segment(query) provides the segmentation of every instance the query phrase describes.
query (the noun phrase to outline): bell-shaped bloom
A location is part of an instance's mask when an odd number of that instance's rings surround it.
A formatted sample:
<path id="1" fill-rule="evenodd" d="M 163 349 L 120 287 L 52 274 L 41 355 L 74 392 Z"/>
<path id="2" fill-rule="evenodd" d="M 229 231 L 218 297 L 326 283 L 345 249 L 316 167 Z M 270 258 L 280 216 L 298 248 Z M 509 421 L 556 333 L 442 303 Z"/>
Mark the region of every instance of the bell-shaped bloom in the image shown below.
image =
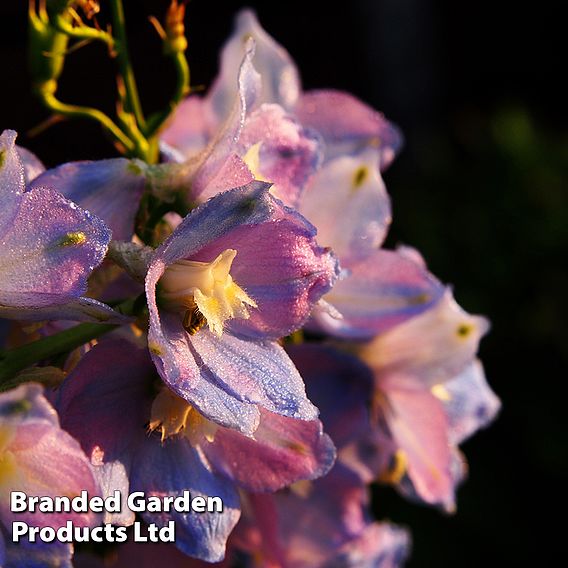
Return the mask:
<path id="1" fill-rule="evenodd" d="M 220 72 L 211 90 L 210 96 L 217 114 L 227 113 L 228 106 L 235 97 L 237 70 L 244 53 L 246 41 L 251 38 L 255 41 L 257 49 L 251 62 L 261 77 L 261 91 L 258 102 L 277 104 L 298 118 L 303 126 L 314 130 L 322 136 L 325 142 L 325 161 L 331 160 L 338 156 L 356 154 L 366 148 L 374 148 L 382 171 L 392 162 L 402 143 L 402 136 L 398 128 L 387 121 L 384 116 L 349 94 L 332 90 L 302 91 L 299 73 L 290 55 L 260 25 L 253 11 L 246 9 L 237 14 L 233 33 L 222 50 Z"/>
<path id="2" fill-rule="evenodd" d="M 212 421 L 250 434 L 257 428 L 260 417 L 257 405 L 282 416 L 311 420 L 316 417 L 316 410 L 306 398 L 303 383 L 294 366 L 276 340 L 291 333 L 305 323 L 314 305 L 331 287 L 337 276 L 337 262 L 329 250 L 320 248 L 315 241 L 315 229 L 301 216 L 270 195 L 267 184 L 255 182 L 216 196 L 190 213 L 153 255 L 146 278 L 146 291 L 150 315 L 149 348 L 160 375 L 173 390 Z"/>
<path id="3" fill-rule="evenodd" d="M 333 445 L 318 421 L 301 421 L 276 415 L 262 408 L 260 423 L 251 438 L 212 422 L 161 383 L 146 350 L 137 348 L 123 340 L 100 342 L 84 356 L 60 388 L 58 407 L 64 427 L 78 439 L 94 465 L 105 492 L 121 489 L 123 496 L 133 491 L 143 491 L 146 496 L 179 496 L 187 489 L 192 496 L 221 497 L 224 507 L 222 512 L 207 512 L 200 514 L 175 512 L 155 514 L 147 512 L 142 515 L 147 522 L 163 526 L 170 520 L 176 521 L 176 546 L 189 555 L 209 561 L 220 561 L 223 557 L 227 538 L 239 518 L 240 506 L 237 488 L 243 487 L 257 491 L 274 491 L 301 479 L 311 479 L 325 474 L 332 465 L 335 455 Z M 122 524 L 132 524 L 133 515 L 109 519 Z"/>
<path id="4" fill-rule="evenodd" d="M 167 150 L 179 160 L 200 155 L 206 163 L 202 165 L 193 185 L 193 196 L 211 196 L 219 182 L 213 184 L 204 192 L 204 178 L 210 183 L 212 161 L 223 165 L 223 178 L 239 176 L 240 183 L 248 183 L 247 175 L 274 183 L 274 193 L 288 204 L 297 206 L 302 192 L 324 158 L 326 163 L 342 156 L 357 156 L 368 149 L 374 156 L 374 167 L 386 168 L 402 145 L 401 133 L 381 115 L 349 94 L 333 91 L 302 92 L 298 71 L 289 54 L 262 29 L 252 11 L 244 10 L 237 17 L 234 33 L 223 48 L 219 75 L 205 99 L 193 95 L 181 104 L 161 136 Z M 337 167 L 335 163 L 326 176 L 332 176 Z M 325 154 L 319 141 L 321 137 L 325 143 Z"/>
<path id="5" fill-rule="evenodd" d="M 134 232 L 134 221 L 146 182 L 145 173 L 147 166 L 140 161 L 119 158 L 95 161 L 70 162 L 44 172 L 33 180 L 31 188 L 46 186 L 53 188 L 63 195 L 103 220 L 110 229 L 115 240 L 130 240 Z"/>
<path id="6" fill-rule="evenodd" d="M 338 462 L 357 474 L 367 484 L 377 479 L 394 485 L 403 493 L 414 500 L 440 505 L 450 512 L 455 508 L 455 488 L 466 475 L 465 459 L 459 452 L 458 445 L 480 428 L 486 427 L 495 417 L 501 404 L 485 381 L 482 367 L 476 356 L 479 340 L 489 327 L 486 318 L 469 315 L 457 305 L 448 290 L 439 303 L 425 313 L 398 326 L 357 348 L 360 359 L 317 345 L 289 346 L 288 351 L 305 380 L 309 397 L 320 409 L 321 420 L 338 448 Z"/>
<path id="7" fill-rule="evenodd" d="M 402 136 L 398 128 L 387 121 L 382 115 L 348 93 L 332 90 L 302 91 L 300 75 L 294 62 L 284 47 L 277 43 L 260 25 L 253 11 L 246 9 L 237 14 L 233 33 L 222 49 L 219 74 L 211 89 L 210 96 L 215 113 L 221 116 L 226 115 L 236 95 L 237 87 L 237 72 L 244 53 L 246 42 L 252 38 L 257 45 L 252 62 L 261 79 L 259 102 L 276 104 L 298 117 L 303 126 L 314 129 L 322 136 L 325 142 L 325 157 L 326 161 L 342 155 L 357 153 L 365 148 L 374 147 L 380 159 L 381 171 L 389 165 L 402 145 Z"/>
<path id="8" fill-rule="evenodd" d="M 375 391 L 373 406 L 377 428 L 374 433 L 377 452 L 390 453 L 389 464 L 381 473 L 382 479 L 399 485 L 404 492 L 428 503 L 442 505 L 449 511 L 453 510 L 455 485 L 466 475 L 457 452 L 457 445 L 477 429 L 486 425 L 494 418 L 500 404 L 485 382 L 481 368 L 475 360 L 479 341 L 488 329 L 488 321 L 481 317 L 469 315 L 457 305 L 448 290 L 439 303 L 425 313 L 386 332 L 360 348 L 360 355 L 374 373 Z"/>
<path id="9" fill-rule="evenodd" d="M 409 552 L 409 537 L 405 530 L 383 523 L 372 522 L 366 481 L 351 465 L 349 458 L 350 449 L 368 433 L 371 424 L 368 404 L 373 388 L 373 378 L 369 368 L 353 356 L 342 354 L 329 347 L 305 344 L 289 347 L 289 353 L 305 379 L 310 397 L 318 404 L 324 421 L 337 446 L 338 460 L 329 475 L 311 482 L 299 482 L 287 490 L 271 495 L 247 494 L 243 499 L 243 515 L 237 527 L 232 542 L 235 547 L 250 554 L 254 565 L 278 568 L 314 568 L 334 566 L 357 567 L 400 567 Z"/>
<path id="10" fill-rule="evenodd" d="M 0 317 L 12 318 L 25 320 L 70 319 L 93 321 L 113 321 L 119 317 L 113 310 L 97 301 L 83 296 L 87 286 L 87 279 L 95 267 L 101 263 L 106 253 L 111 234 L 104 222 L 65 198 L 51 187 L 39 186 L 27 190 L 23 165 L 15 145 L 16 132 L 6 130 L 0 138 L 0 194 L 2 198 L 2 207 L 0 211 Z"/>
<path id="11" fill-rule="evenodd" d="M 79 495 L 84 489 L 92 496 L 101 494 L 89 461 L 81 449 L 79 443 L 60 427 L 56 412 L 42 394 L 42 388 L 39 384 L 28 383 L 13 390 L 0 394 L 0 526 L 5 535 L 11 535 L 13 521 L 22 521 L 33 527 L 52 527 L 56 529 L 71 521 L 78 527 L 97 525 L 100 519 L 93 513 L 45 513 L 40 511 L 15 513 L 10 510 L 10 495 L 12 491 L 22 491 L 29 497 Z M 72 551 L 71 546 L 31 543 L 25 538 L 19 543 L 11 543 L 11 536 L 5 536 L 5 543 L 0 542 L 0 564 L 7 568 L 57 565 L 67 566 Z"/>
<path id="12" fill-rule="evenodd" d="M 226 93 L 219 80 L 205 98 L 191 96 L 180 105 L 161 137 L 166 155 L 178 162 L 185 162 L 182 167 L 168 166 L 164 168 L 178 173 L 173 175 L 173 180 L 184 180 L 192 188 L 188 200 L 199 203 L 220 192 L 254 180 L 268 180 L 273 184 L 272 193 L 290 204 L 296 204 L 302 191 L 321 162 L 322 150 L 320 138 L 313 130 L 305 128 L 278 104 L 263 104 L 265 86 L 254 66 L 256 43 L 252 40 L 243 42 L 243 48 L 234 56 L 238 58 L 232 71 L 230 88 Z"/>

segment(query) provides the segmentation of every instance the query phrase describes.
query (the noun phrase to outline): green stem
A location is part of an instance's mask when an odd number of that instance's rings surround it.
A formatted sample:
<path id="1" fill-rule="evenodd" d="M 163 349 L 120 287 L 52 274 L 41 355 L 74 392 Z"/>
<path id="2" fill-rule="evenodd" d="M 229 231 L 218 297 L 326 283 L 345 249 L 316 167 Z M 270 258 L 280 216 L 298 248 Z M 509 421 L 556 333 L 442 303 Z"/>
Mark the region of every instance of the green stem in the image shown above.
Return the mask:
<path id="1" fill-rule="evenodd" d="M 128 153 L 132 153 L 135 149 L 135 145 L 125 133 L 105 114 L 101 111 L 94 108 L 63 103 L 57 99 L 54 93 L 54 89 L 56 85 L 55 81 L 50 81 L 37 86 L 37 92 L 44 105 L 55 113 L 65 117 L 74 118 L 84 118 L 96 121 L 112 135 L 119 142 L 124 146 Z"/>
<path id="2" fill-rule="evenodd" d="M 0 351 L 0 391 L 5 390 L 29 379 L 29 373 L 20 380 L 16 376 L 21 371 L 41 361 L 69 353 L 70 351 L 119 327 L 119 325 L 94 323 L 83 323 L 49 336 L 10 350 Z M 145 296 L 143 292 L 138 298 L 132 298 L 119 302 L 109 304 L 119 313 L 130 316 L 134 316 L 141 311 L 144 305 Z"/>
<path id="3" fill-rule="evenodd" d="M 0 352 L 0 389 L 9 381 L 10 386 L 15 386 L 11 379 L 20 371 L 38 362 L 70 351 L 116 328 L 118 326 L 102 324 L 85 323 L 33 342 L 4 352 Z"/>
<path id="4" fill-rule="evenodd" d="M 133 71 L 130 62 L 125 25 L 125 18 L 122 0 L 110 0 L 111 12 L 113 24 L 113 33 L 119 68 L 124 82 L 126 93 L 127 110 L 131 111 L 134 115 L 140 129 L 144 130 L 146 124 L 143 114 Z"/>
<path id="5" fill-rule="evenodd" d="M 96 40 L 101 41 L 107 45 L 110 51 L 112 51 L 114 47 L 114 41 L 111 35 L 104 31 L 83 25 L 74 27 L 64 15 L 58 13 L 53 16 L 51 20 L 55 28 L 56 29 L 71 38 L 83 40 Z"/>
<path id="6" fill-rule="evenodd" d="M 163 111 L 156 113 L 149 117 L 145 132 L 146 136 L 150 137 L 156 134 L 168 118 L 178 105 L 190 92 L 190 71 L 187 59 L 183 52 L 176 52 L 171 54 L 176 70 L 176 76 L 177 78 L 175 91 L 169 103 L 168 108 Z"/>
<path id="7" fill-rule="evenodd" d="M 158 159 L 158 153 L 154 151 L 153 147 L 140 130 L 133 114 L 119 107 L 117 110 L 117 119 L 123 131 L 126 132 L 133 145 L 133 150 L 128 153 L 128 156 L 132 158 L 138 158 L 143 161 L 150 164 L 156 163 Z"/>
<path id="8" fill-rule="evenodd" d="M 149 196 L 147 207 L 150 212 L 145 223 L 141 227 L 139 236 L 144 243 L 150 246 L 157 246 L 155 239 L 155 230 L 156 226 L 166 213 L 172 210 L 171 204 L 167 203 L 160 203 L 154 196 Z"/>
<path id="9" fill-rule="evenodd" d="M 29 13 L 29 47 L 28 54 L 30 70 L 34 84 L 41 85 L 51 81 L 56 82 L 62 73 L 68 46 L 69 37 L 50 26 L 48 16 L 41 2 L 38 9 L 34 0 L 30 0 Z"/>

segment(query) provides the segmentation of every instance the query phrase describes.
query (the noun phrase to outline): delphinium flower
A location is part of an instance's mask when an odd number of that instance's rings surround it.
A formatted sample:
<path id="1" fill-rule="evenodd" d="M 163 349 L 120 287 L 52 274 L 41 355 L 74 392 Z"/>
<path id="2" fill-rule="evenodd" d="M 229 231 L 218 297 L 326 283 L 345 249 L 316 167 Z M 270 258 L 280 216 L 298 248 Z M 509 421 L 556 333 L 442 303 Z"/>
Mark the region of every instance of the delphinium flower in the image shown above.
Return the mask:
<path id="1" fill-rule="evenodd" d="M 82 296 L 86 290 L 88 277 L 94 268 L 101 263 L 105 255 L 111 235 L 104 222 L 65 198 L 51 187 L 42 186 L 31 189 L 26 187 L 24 168 L 15 144 L 16 132 L 6 130 L 0 138 L 0 194 L 2 198 L 2 207 L 0 211 L 0 317 L 26 320 L 67 319 L 96 321 L 111 321 L 119 317 L 109 307 L 93 299 Z"/>
<path id="2" fill-rule="evenodd" d="M 159 378 L 147 352 L 123 340 L 104 340 L 84 356 L 61 387 L 57 406 L 65 428 L 78 439 L 91 459 L 104 490 L 110 492 L 120 488 L 124 496 L 132 491 L 143 491 L 146 496 L 178 496 L 188 489 L 192 496 L 219 496 L 223 502 L 223 513 L 142 513 L 144 519 L 162 526 L 172 519 L 176 521 L 176 545 L 187 554 L 210 561 L 223 559 L 226 540 L 240 515 L 238 486 L 254 491 L 274 491 L 301 479 L 311 479 L 325 474 L 332 464 L 335 454 L 333 445 L 317 420 L 307 421 L 279 416 L 258 405 L 259 423 L 252 435 L 247 436 L 210 420 L 164 385 Z M 133 522 L 132 513 L 113 520 L 127 525 Z"/>
<path id="3" fill-rule="evenodd" d="M 302 127 L 294 117 L 278 104 L 262 104 L 264 84 L 253 63 L 256 51 L 255 40 L 249 39 L 238 52 L 231 93 L 220 95 L 214 85 L 205 98 L 193 94 L 181 104 L 161 136 L 162 146 L 166 154 L 183 166 L 172 168 L 178 181 L 185 180 L 189 189 L 186 199 L 199 202 L 231 186 L 245 184 L 253 179 L 270 181 L 273 185 L 271 192 L 287 203 L 295 206 L 303 189 L 320 164 L 322 149 L 320 137 L 315 131 Z"/>
<path id="4" fill-rule="evenodd" d="M 86 490 L 91 496 L 100 495 L 100 490 L 88 459 L 81 449 L 79 443 L 60 427 L 56 412 L 43 395 L 41 385 L 29 383 L 0 395 L 0 565 L 6 568 L 21 568 L 41 566 L 71 566 L 72 545 L 57 544 L 30 543 L 25 536 L 20 543 L 13 543 L 10 535 L 12 521 L 26 522 L 35 527 L 50 527 L 57 529 L 70 520 L 78 527 L 98 525 L 98 516 L 92 512 L 80 513 L 53 513 L 31 512 L 13 513 L 10 508 L 10 492 L 23 491 L 28 496 L 75 496 Z"/>
<path id="5" fill-rule="evenodd" d="M 298 214 L 284 206 L 270 195 L 267 184 L 257 182 L 219 195 L 194 210 L 152 255 L 146 279 L 146 290 L 150 315 L 149 350 L 161 376 L 170 387 L 209 418 L 251 434 L 258 423 L 257 403 L 274 412 L 287 416 L 310 420 L 316 418 L 316 411 L 306 398 L 301 378 L 276 340 L 291 333 L 303 325 L 315 304 L 332 285 L 336 277 L 336 260 L 328 250 L 320 248 L 315 241 L 315 229 Z"/>
<path id="6" fill-rule="evenodd" d="M 500 403 L 485 381 L 482 368 L 476 356 L 479 341 L 489 327 L 486 318 L 467 314 L 457 304 L 448 290 L 441 301 L 426 312 L 355 348 L 361 358 L 368 366 L 374 376 L 373 412 L 372 427 L 359 445 L 360 451 L 353 452 L 360 457 L 361 472 L 366 470 L 369 480 L 379 476 L 383 481 L 395 484 L 406 494 L 427 503 L 439 505 L 451 512 L 455 507 L 455 488 L 465 475 L 465 461 L 456 446 L 480 428 L 490 423 L 498 411 Z"/>
<path id="7" fill-rule="evenodd" d="M 109 252 L 112 253 L 112 248 L 115 242 L 129 242 L 136 237 L 136 219 L 146 187 L 149 182 L 147 174 L 149 166 L 138 159 L 114 158 L 104 160 L 69 162 L 41 172 L 33 178 L 30 184 L 31 188 L 46 186 L 52 187 L 64 196 L 103 220 L 112 232 L 112 240 L 109 244 Z M 134 281 L 107 258 L 95 271 L 89 281 L 89 294 L 105 302 L 119 303 L 127 298 L 143 293 L 142 285 Z"/>
<path id="8" fill-rule="evenodd" d="M 293 60 L 284 47 L 277 43 L 260 25 L 253 11 L 246 9 L 237 14 L 233 33 L 223 48 L 220 60 L 220 71 L 207 97 L 217 116 L 227 116 L 237 91 L 237 76 L 240 63 L 249 41 L 254 40 L 256 49 L 251 62 L 261 79 L 257 104 L 276 104 L 299 119 L 302 125 L 312 128 L 325 140 L 325 161 L 329 161 L 340 155 L 354 154 L 371 146 L 375 148 L 380 158 L 381 170 L 389 165 L 402 144 L 401 132 L 380 114 L 349 93 L 333 90 L 318 90 L 303 92 L 299 72 Z M 175 148 L 181 142 L 183 148 L 183 138 L 190 121 L 183 121 L 174 114 L 174 119 L 169 128 L 176 131 L 179 137 L 173 138 Z M 169 130 L 165 130 L 164 138 L 167 143 Z M 180 106 L 179 115 L 185 110 Z"/>
<path id="9" fill-rule="evenodd" d="M 298 482 L 288 489 L 272 494 L 247 494 L 243 501 L 243 515 L 233 535 L 232 544 L 238 550 L 246 551 L 250 556 L 252 566 L 279 568 L 312 568 L 336 566 L 364 568 L 369 567 L 391 568 L 400 566 L 408 553 L 410 540 L 407 531 L 390 524 L 373 522 L 369 501 L 370 497 L 365 476 L 361 476 L 357 468 L 351 468 L 350 447 L 360 442 L 368 433 L 371 426 L 371 418 L 368 403 L 373 391 L 373 380 L 371 370 L 354 356 L 342 353 L 328 346 L 304 344 L 289 347 L 290 355 L 304 378 L 310 398 L 318 405 L 325 428 L 337 445 L 338 459 L 330 473 L 321 479 Z"/>
<path id="10" fill-rule="evenodd" d="M 369 507 L 368 489 L 363 482 L 347 469 L 338 465 L 325 477 L 311 485 L 294 485 L 289 491 L 272 494 L 249 494 L 244 501 L 242 520 L 235 530 L 234 546 L 250 555 L 250 566 L 277 568 L 317 568 L 341 566 L 347 568 L 400 568 L 408 555 L 410 539 L 406 531 L 387 522 L 373 522 Z"/>

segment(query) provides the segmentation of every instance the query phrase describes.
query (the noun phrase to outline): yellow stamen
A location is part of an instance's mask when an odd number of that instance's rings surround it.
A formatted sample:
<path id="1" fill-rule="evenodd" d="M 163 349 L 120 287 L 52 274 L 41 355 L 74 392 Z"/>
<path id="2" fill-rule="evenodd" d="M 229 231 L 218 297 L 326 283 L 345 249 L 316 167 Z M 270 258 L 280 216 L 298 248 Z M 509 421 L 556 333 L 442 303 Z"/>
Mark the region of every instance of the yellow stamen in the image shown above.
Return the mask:
<path id="1" fill-rule="evenodd" d="M 221 337 L 226 320 L 236 318 L 249 319 L 249 307 L 257 307 L 256 302 L 247 295 L 245 291 L 234 282 L 230 274 L 231 267 L 237 253 L 234 249 L 226 249 L 211 262 L 181 260 L 168 267 L 160 281 L 162 300 L 172 309 L 183 309 L 183 325 L 190 334 L 194 334 L 206 324 L 213 333 Z"/>
<path id="2" fill-rule="evenodd" d="M 162 388 L 152 404 L 151 417 L 148 427 L 150 431 L 156 431 L 160 433 L 162 442 L 168 438 L 178 435 L 184 435 L 193 445 L 197 445 L 204 439 L 213 442 L 217 426 L 203 416 L 186 401 L 166 388 Z"/>

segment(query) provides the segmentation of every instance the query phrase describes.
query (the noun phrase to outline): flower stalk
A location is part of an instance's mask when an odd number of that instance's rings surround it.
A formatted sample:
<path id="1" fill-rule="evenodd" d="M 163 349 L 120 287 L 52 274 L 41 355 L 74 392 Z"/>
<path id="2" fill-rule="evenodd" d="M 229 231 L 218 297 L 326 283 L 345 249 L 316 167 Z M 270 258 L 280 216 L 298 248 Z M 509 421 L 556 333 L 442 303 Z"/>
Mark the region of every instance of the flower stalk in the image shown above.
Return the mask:
<path id="1" fill-rule="evenodd" d="M 172 59 L 176 72 L 176 85 L 174 93 L 167 108 L 162 111 L 156 113 L 149 118 L 146 130 L 148 136 L 156 135 L 167 119 L 178 105 L 190 92 L 190 71 L 188 62 L 185 54 L 188 44 L 185 33 L 184 19 L 185 13 L 185 4 L 178 4 L 177 0 L 172 0 L 166 16 L 165 29 L 156 18 L 151 16 L 150 20 L 163 41 L 163 53 Z"/>
<path id="2" fill-rule="evenodd" d="M 166 108 L 153 114 L 147 121 L 144 114 L 129 53 L 125 23 L 125 14 L 122 0 L 109 0 L 112 23 L 108 30 L 85 24 L 74 7 L 77 2 L 70 0 L 29 0 L 30 40 L 30 64 L 34 91 L 44 106 L 57 116 L 67 118 L 82 118 L 97 122 L 110 136 L 119 151 L 126 156 L 139 158 L 151 164 L 159 160 L 158 132 L 176 107 L 189 92 L 189 67 L 185 54 L 187 43 L 183 21 L 185 13 L 185 5 L 172 1 L 166 17 L 165 30 L 154 18 L 153 22 L 163 39 L 165 55 L 172 59 L 176 72 L 176 86 L 171 99 Z M 116 59 L 118 70 L 118 97 L 116 121 L 97 108 L 63 102 L 57 97 L 58 81 L 63 69 L 66 55 L 75 49 L 90 41 L 99 41 L 107 45 L 110 56 Z M 69 50 L 69 40 L 78 40 Z"/>
<path id="3" fill-rule="evenodd" d="M 124 93 L 125 95 L 123 103 L 125 111 L 134 115 L 138 127 L 143 130 L 145 126 L 145 121 L 134 74 L 130 60 L 125 25 L 125 21 L 124 10 L 122 0 L 111 0 L 109 3 L 111 8 L 112 20 L 112 27 L 115 45 L 116 58 L 121 76 L 124 83 Z"/>
<path id="4" fill-rule="evenodd" d="M 17 376 L 19 372 L 41 361 L 69 352 L 78 347 L 118 327 L 114 325 L 84 323 L 13 349 L 0 352 L 0 392 L 18 386 Z M 28 376 L 23 374 L 21 383 L 29 380 Z"/>

